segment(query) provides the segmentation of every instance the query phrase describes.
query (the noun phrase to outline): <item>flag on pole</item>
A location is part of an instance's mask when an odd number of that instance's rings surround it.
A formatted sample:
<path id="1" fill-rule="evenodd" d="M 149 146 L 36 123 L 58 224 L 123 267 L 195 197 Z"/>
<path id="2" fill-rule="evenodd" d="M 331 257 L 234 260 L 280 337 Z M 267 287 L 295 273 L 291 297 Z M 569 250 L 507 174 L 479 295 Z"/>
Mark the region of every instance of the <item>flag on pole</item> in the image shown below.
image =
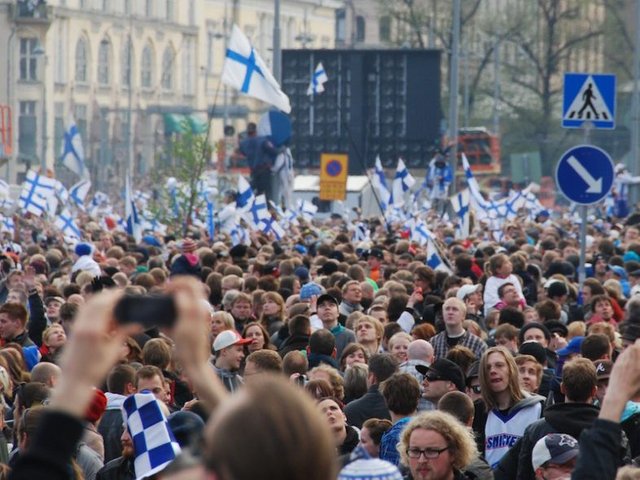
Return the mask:
<path id="1" fill-rule="evenodd" d="M 253 191 L 249 183 L 243 176 L 239 176 L 238 181 L 238 193 L 236 199 L 236 204 L 238 209 L 242 211 L 248 211 L 251 207 L 255 200 L 255 196 Z"/>
<path id="2" fill-rule="evenodd" d="M 136 243 L 139 243 L 142 237 L 142 227 L 141 223 L 134 200 L 132 196 L 130 181 L 129 176 L 126 177 L 125 194 L 125 217 L 126 227 L 125 229 L 128 234 L 134 237 Z"/>
<path id="3" fill-rule="evenodd" d="M 380 158 L 381 157 L 377 156 L 375 164 L 374 176 L 372 182 L 374 187 L 378 193 L 380 205 L 380 207 L 383 213 L 387 210 L 391 199 L 391 192 L 387 186 L 385 174 L 381 164 Z"/>
<path id="4" fill-rule="evenodd" d="M 63 163 L 67 168 L 75 173 L 82 178 L 89 178 L 89 173 L 85 165 L 84 152 L 80 133 L 74 119 L 70 116 L 66 131 L 64 133 L 64 140 L 62 144 L 61 159 Z"/>
<path id="5" fill-rule="evenodd" d="M 395 176 L 393 182 L 392 189 L 392 203 L 394 207 L 402 207 L 404 204 L 404 195 L 416 182 L 414 178 L 408 170 L 403 160 L 399 158 Z"/>
<path id="6" fill-rule="evenodd" d="M 328 78 L 321 62 L 319 62 L 314 72 L 309 86 L 307 91 L 307 95 L 315 95 L 324 92 L 324 88 L 323 84 L 328 81 Z"/>
<path id="7" fill-rule="evenodd" d="M 282 91 L 277 81 L 273 76 L 265 63 L 252 46 L 249 40 L 238 26 L 234 24 L 227 50 L 222 75 L 222 83 L 232 87 L 249 96 L 257 98 L 278 108 L 286 113 L 291 113 L 290 99 Z"/>
<path id="8" fill-rule="evenodd" d="M 91 180 L 82 180 L 71 187 L 69 191 L 69 198 L 80 208 L 84 210 L 84 204 L 89 191 L 91 187 Z"/>
<path id="9" fill-rule="evenodd" d="M 457 226 L 456 231 L 457 237 L 463 239 L 468 238 L 470 230 L 470 197 L 469 190 L 466 189 L 449 198 L 453 209 L 457 217 Z"/>
<path id="10" fill-rule="evenodd" d="M 19 200 L 19 207 L 22 209 L 39 216 L 49 211 L 49 207 L 47 199 L 50 197 L 55 197 L 55 180 L 39 174 L 33 170 L 29 170 L 23 184 Z"/>
<path id="11" fill-rule="evenodd" d="M 447 272 L 452 273 L 451 269 L 447 265 L 439 253 L 436 245 L 433 240 L 434 239 L 429 239 L 427 243 L 427 255 L 426 264 L 434 270 L 439 270 Z"/>
<path id="12" fill-rule="evenodd" d="M 79 241 L 82 237 L 81 232 L 68 209 L 64 209 L 61 213 L 56 216 L 55 225 L 62 233 L 65 237 L 78 239 Z"/>

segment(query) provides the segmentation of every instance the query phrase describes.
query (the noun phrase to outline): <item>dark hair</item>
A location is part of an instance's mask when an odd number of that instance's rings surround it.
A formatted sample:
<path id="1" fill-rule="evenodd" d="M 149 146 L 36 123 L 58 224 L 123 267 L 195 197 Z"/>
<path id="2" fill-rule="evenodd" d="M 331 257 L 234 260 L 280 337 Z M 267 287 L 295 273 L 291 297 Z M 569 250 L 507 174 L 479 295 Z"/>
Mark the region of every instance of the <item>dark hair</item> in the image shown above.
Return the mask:
<path id="1" fill-rule="evenodd" d="M 369 368 L 369 372 L 375 376 L 377 382 L 380 383 L 386 380 L 396 372 L 398 368 L 398 363 L 394 356 L 389 353 L 380 353 L 378 354 L 374 354 L 369 360 L 368 364 Z"/>
<path id="2" fill-rule="evenodd" d="M 370 436 L 373 442 L 377 446 L 379 446 L 381 441 L 382 436 L 390 429 L 393 425 L 391 421 L 386 419 L 370 418 L 362 424 L 362 428 L 367 428 Z"/>
<path id="3" fill-rule="evenodd" d="M 500 299 L 501 298 L 502 298 L 504 294 L 504 291 L 507 287 L 512 286 L 510 287 L 515 287 L 515 286 L 513 283 L 509 282 L 503 284 L 498 288 L 497 292 Z"/>
<path id="4" fill-rule="evenodd" d="M 404 311 L 406 307 L 409 297 L 407 294 L 399 293 L 391 296 L 389 300 L 387 308 L 388 318 L 389 322 L 396 322 Z"/>
<path id="5" fill-rule="evenodd" d="M 171 348 L 166 341 L 160 338 L 153 338 L 146 342 L 142 351 L 143 365 L 152 365 L 164 370 L 170 365 L 172 356 Z"/>
<path id="6" fill-rule="evenodd" d="M 601 293 L 603 294 L 599 294 L 592 297 L 590 305 L 592 314 L 593 313 L 595 313 L 595 309 L 597 304 L 601 302 L 608 302 L 611 306 L 612 302 L 610 298 L 606 293 Z M 0 313 L 2 313 L 2 309 L 0 307 Z"/>
<path id="7" fill-rule="evenodd" d="M 325 329 L 319 329 L 312 333 L 309 342 L 309 348 L 311 353 L 331 356 L 336 346 L 335 338 L 332 333 Z"/>
<path id="8" fill-rule="evenodd" d="M 396 322 L 391 322 L 384 325 L 383 334 L 383 340 L 385 339 L 388 341 L 391 337 L 397 333 L 403 331 L 401 326 Z"/>
<path id="9" fill-rule="evenodd" d="M 605 357 L 611 353 L 611 344 L 609 339 L 605 334 L 595 333 L 585 337 L 581 345 L 581 351 L 582 357 L 586 358 L 594 362 Z"/>
<path id="10" fill-rule="evenodd" d="M 4 303 L 0 308 L 0 314 L 4 313 L 8 315 L 12 320 L 19 320 L 22 326 L 26 326 L 27 316 L 28 314 L 26 308 L 22 304 L 14 303 Z"/>
<path id="11" fill-rule="evenodd" d="M 564 388 L 567 399 L 572 401 L 585 403 L 591 398 L 594 389 L 597 385 L 597 379 L 595 365 L 589 360 L 585 358 L 577 358 L 570 361 L 564 365 L 562 375 L 562 384 Z"/>
<path id="12" fill-rule="evenodd" d="M 421 394 L 420 384 L 415 377 L 408 373 L 396 373 L 380 384 L 380 391 L 384 398 L 390 412 L 400 415 L 408 415 L 412 414 L 416 411 Z"/>
<path id="13" fill-rule="evenodd" d="M 525 318 L 524 313 L 518 309 L 513 307 L 506 307 L 501 309 L 499 313 L 498 322 L 499 325 L 508 324 L 518 329 L 522 328 L 524 326 Z"/>
<path id="14" fill-rule="evenodd" d="M 288 325 L 289 335 L 293 337 L 297 335 L 305 335 L 309 333 L 310 329 L 310 320 L 307 316 L 303 315 L 296 315 L 288 321 Z"/>
<path id="15" fill-rule="evenodd" d="M 107 379 L 107 388 L 109 392 L 122 395 L 126 395 L 125 391 L 127 384 L 131 383 L 133 386 L 135 383 L 136 372 L 133 367 L 127 364 L 123 364 L 113 367 L 109 373 Z"/>
<path id="16" fill-rule="evenodd" d="M 79 309 L 78 305 L 71 303 L 67 302 L 62 304 L 59 310 L 58 317 L 60 322 L 65 321 L 72 321 L 75 317 Z"/>
<path id="17" fill-rule="evenodd" d="M 161 381 L 164 381 L 164 376 L 161 370 L 157 366 L 146 365 L 139 369 L 136 373 L 135 380 L 135 385 L 137 389 L 140 379 L 151 379 L 157 375 Z"/>
<path id="18" fill-rule="evenodd" d="M 306 356 L 301 351 L 296 350 L 288 352 L 284 357 L 283 360 L 283 373 L 288 377 L 295 373 L 302 375 L 307 373 L 308 369 L 308 360 Z"/>
<path id="19" fill-rule="evenodd" d="M 463 425 L 468 425 L 474 416 L 474 405 L 470 397 L 464 393 L 459 391 L 451 391 L 442 396 L 438 403 L 437 408 L 439 410 L 449 413 L 459 420 Z"/>

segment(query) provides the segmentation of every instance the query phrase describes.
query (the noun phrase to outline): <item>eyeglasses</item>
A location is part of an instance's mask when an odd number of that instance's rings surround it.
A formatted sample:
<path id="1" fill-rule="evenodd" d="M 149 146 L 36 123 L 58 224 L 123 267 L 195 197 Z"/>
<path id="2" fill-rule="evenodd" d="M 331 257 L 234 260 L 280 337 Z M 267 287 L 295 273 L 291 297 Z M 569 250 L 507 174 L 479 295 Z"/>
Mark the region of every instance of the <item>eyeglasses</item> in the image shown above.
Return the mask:
<path id="1" fill-rule="evenodd" d="M 421 449 L 416 447 L 409 448 L 406 452 L 409 458 L 415 459 L 419 459 L 423 454 L 426 459 L 434 459 L 438 458 L 440 454 L 449 449 L 449 446 L 440 449 L 432 448 Z"/>
<path id="2" fill-rule="evenodd" d="M 469 387 L 473 393 L 478 394 L 482 393 L 481 392 L 481 386 L 479 385 L 473 385 Z"/>

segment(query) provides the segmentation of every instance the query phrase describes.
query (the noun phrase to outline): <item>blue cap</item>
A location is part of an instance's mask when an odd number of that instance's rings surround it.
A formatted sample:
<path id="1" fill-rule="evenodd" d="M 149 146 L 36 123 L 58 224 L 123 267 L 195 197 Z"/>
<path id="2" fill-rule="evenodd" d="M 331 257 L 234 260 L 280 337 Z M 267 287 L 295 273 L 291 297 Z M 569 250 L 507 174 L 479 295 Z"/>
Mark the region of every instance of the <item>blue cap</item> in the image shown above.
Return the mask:
<path id="1" fill-rule="evenodd" d="M 300 281 L 304 283 L 308 281 L 309 279 L 309 271 L 306 267 L 302 266 L 295 268 L 294 274 L 298 277 Z"/>
<path id="2" fill-rule="evenodd" d="M 556 352 L 559 357 L 567 357 L 573 354 L 577 354 L 581 352 L 581 345 L 584 340 L 585 336 L 576 336 L 571 339 L 567 345 L 567 346 L 561 349 Z"/>
<path id="3" fill-rule="evenodd" d="M 639 255 L 634 251 L 628 251 L 624 254 L 623 259 L 624 262 L 633 261 L 640 261 L 640 255 Z"/>
<path id="4" fill-rule="evenodd" d="M 307 254 L 307 248 L 303 245 L 297 244 L 294 246 L 294 250 L 303 255 Z"/>
<path id="5" fill-rule="evenodd" d="M 147 235 L 142 238 L 142 242 L 150 246 L 161 247 L 161 245 L 157 239 L 151 235 Z"/>
<path id="6" fill-rule="evenodd" d="M 302 286 L 300 293 L 300 300 L 310 300 L 312 296 L 319 296 L 324 292 L 324 288 L 320 285 L 316 283 L 311 282 Z"/>
<path id="7" fill-rule="evenodd" d="M 610 270 L 615 274 L 622 279 L 626 280 L 627 278 L 627 274 L 624 268 L 620 266 L 616 265 L 609 265 Z"/>

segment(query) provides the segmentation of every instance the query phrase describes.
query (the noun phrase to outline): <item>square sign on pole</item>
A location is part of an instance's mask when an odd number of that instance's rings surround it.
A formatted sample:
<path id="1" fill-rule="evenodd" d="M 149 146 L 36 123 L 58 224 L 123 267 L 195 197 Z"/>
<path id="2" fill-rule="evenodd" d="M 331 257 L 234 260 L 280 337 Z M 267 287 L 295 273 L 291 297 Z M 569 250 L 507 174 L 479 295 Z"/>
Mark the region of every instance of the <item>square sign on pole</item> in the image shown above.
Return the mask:
<path id="1" fill-rule="evenodd" d="M 612 74 L 578 73 L 564 73 L 562 128 L 582 128 L 587 122 L 595 129 L 615 129 L 616 89 L 616 76 Z"/>

